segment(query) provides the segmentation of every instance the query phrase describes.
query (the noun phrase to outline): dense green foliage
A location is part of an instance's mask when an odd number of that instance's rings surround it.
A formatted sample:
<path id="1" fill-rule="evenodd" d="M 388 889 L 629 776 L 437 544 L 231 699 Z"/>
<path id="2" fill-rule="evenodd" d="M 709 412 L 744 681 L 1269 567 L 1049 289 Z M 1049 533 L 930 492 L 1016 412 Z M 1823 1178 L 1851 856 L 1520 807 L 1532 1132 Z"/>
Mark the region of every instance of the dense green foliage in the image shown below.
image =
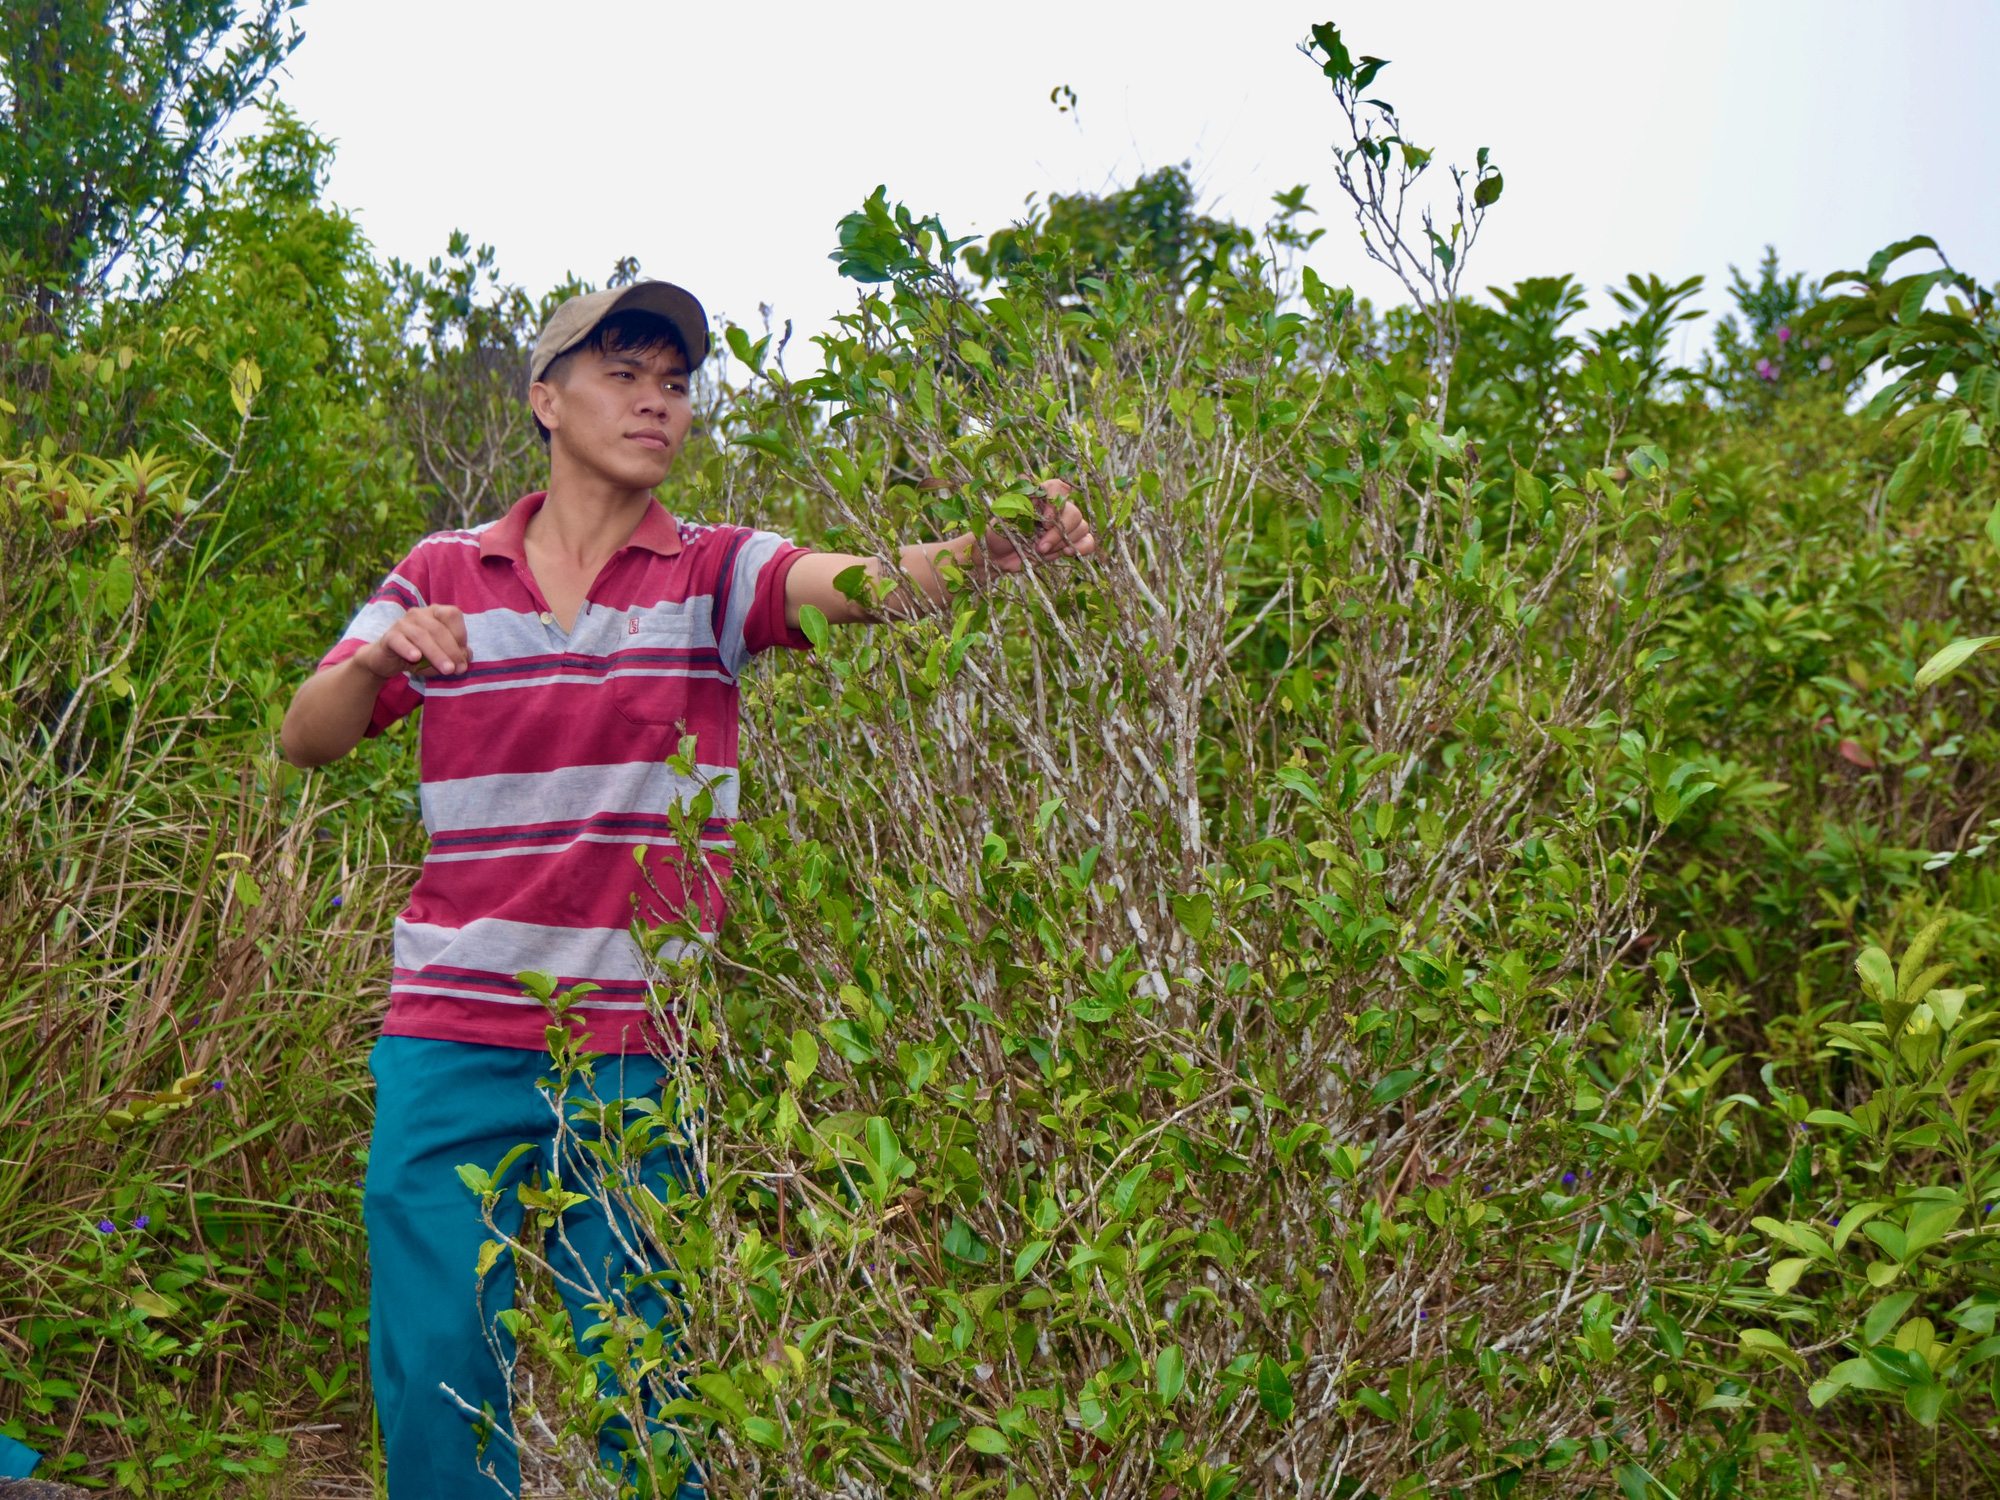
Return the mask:
<path id="1" fill-rule="evenodd" d="M 1379 313 L 1300 266 L 1316 236 L 1300 189 L 1261 234 L 1202 220 L 1173 172 L 1104 199 L 1067 199 L 980 249 L 877 196 L 838 227 L 838 259 L 863 290 L 802 377 L 740 328 L 704 388 L 703 439 L 667 488 L 674 509 L 866 551 L 971 525 L 1029 525 L 1040 478 L 1076 483 L 1101 528 L 1103 558 L 960 589 L 932 618 L 849 633 L 753 679 L 734 917 L 714 957 L 659 976 L 693 1043 L 665 1112 L 621 1112 L 563 1189 L 628 1202 L 681 1286 L 676 1330 L 620 1324 L 606 1363 L 677 1372 L 672 1419 L 720 1494 L 1234 1495 L 1991 1493 L 1997 1475 L 1994 1000 L 2000 919 L 1991 636 L 2000 572 L 1984 437 L 1999 416 L 1993 292 L 1908 242 L 1816 287 L 1767 258 L 1697 369 L 1669 359 L 1702 287 L 1635 275 L 1594 330 L 1572 278 L 1461 288 L 1501 178 L 1483 157 L 1407 244 L 1370 213 L 1429 182 L 1430 156 L 1360 93 L 1380 67 L 1322 27 L 1315 52 L 1351 137 L 1333 175 L 1415 303 Z M 493 255 L 460 239 L 426 268 L 382 264 L 324 193 L 325 145 L 278 108 L 248 145 L 77 219 L 60 258 L 19 238 L 0 319 L 0 806 L 0 1225 L 0 1424 L 80 1479 L 141 1492 L 258 1493 L 374 1471 L 358 1182 L 370 1113 L 364 1056 L 385 989 L 387 930 L 421 850 L 407 730 L 309 776 L 279 763 L 272 732 L 290 688 L 413 535 L 493 514 L 535 476 L 514 382 L 544 300 L 495 280 Z M 549 1213 L 506 1252 L 524 1263 L 521 1439 L 532 1476 L 590 1493 L 574 1457 L 622 1398 L 571 1346 L 534 1267 Z M 156 209 L 177 227 L 129 296 L 77 291 Z M 710 1191 L 662 1204 L 631 1192 L 635 1156 L 691 1150 Z"/>
<path id="2" fill-rule="evenodd" d="M 7 273 L 47 306 L 106 285 L 122 259 L 139 250 L 142 270 L 158 270 L 197 246 L 204 219 L 195 209 L 206 188 L 217 142 L 232 118 L 278 70 L 301 38 L 286 18 L 300 0 L 265 0 L 247 17 L 233 0 L 83 0 L 79 3 L 11 5 L 0 11 L 0 245 Z"/>

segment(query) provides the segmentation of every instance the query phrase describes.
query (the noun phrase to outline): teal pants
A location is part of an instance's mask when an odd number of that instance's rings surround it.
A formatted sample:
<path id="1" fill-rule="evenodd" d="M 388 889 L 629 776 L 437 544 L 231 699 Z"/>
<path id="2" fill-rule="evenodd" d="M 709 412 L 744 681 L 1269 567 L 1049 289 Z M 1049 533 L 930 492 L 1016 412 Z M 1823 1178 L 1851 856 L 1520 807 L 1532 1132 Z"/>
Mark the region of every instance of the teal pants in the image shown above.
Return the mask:
<path id="1" fill-rule="evenodd" d="M 382 1037 L 370 1057 L 376 1084 L 376 1117 L 363 1199 L 371 1278 L 370 1358 L 391 1500 L 489 1500 L 495 1490 L 489 1469 L 513 1495 L 520 1492 L 518 1463 L 508 1439 L 495 1435 L 480 1453 L 478 1424 L 442 1389 L 448 1387 L 473 1409 L 489 1408 L 511 1433 L 506 1385 L 494 1348 L 511 1359 L 513 1340 L 495 1320 L 513 1302 L 515 1278 L 511 1255 L 489 1273 L 482 1293 L 474 1271 L 480 1247 L 490 1236 L 476 1200 L 455 1171 L 463 1163 L 491 1170 L 518 1144 L 533 1145 L 509 1170 L 495 1221 L 513 1234 L 524 1213 L 511 1188 L 533 1171 L 545 1182 L 554 1145 L 553 1113 L 535 1085 L 551 1068 L 546 1054 L 517 1049 L 406 1037 Z M 651 1268 L 630 1263 L 595 1200 L 566 1213 L 562 1226 L 574 1259 L 549 1235 L 549 1257 L 560 1275 L 606 1287 Z M 600 1099 L 659 1097 L 663 1067 L 650 1056 L 600 1058 L 593 1090 Z M 629 1433 L 607 1433 L 600 1455 L 611 1466 L 629 1468 Z M 564 1292 L 578 1340 L 598 1318 Z M 664 1196 L 664 1178 L 680 1166 L 661 1150 L 649 1184 Z M 656 1321 L 665 1305 L 635 1297 L 635 1310 Z M 702 1489 L 692 1481 L 682 1486 L 682 1500 L 696 1500 Z"/>

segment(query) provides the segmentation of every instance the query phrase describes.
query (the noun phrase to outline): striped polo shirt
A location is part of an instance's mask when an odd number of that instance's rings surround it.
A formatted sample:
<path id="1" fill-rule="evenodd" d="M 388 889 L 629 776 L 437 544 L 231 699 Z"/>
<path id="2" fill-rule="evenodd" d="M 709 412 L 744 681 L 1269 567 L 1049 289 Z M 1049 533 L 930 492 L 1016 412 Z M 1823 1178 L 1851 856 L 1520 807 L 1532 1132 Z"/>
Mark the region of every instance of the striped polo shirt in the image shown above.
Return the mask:
<path id="1" fill-rule="evenodd" d="M 450 604 L 464 612 L 471 668 L 450 678 L 391 677 L 380 690 L 368 732 L 373 735 L 420 706 L 421 812 L 431 843 L 407 910 L 395 921 L 393 982 L 384 1033 L 542 1050 L 548 1014 L 514 977 L 526 969 L 599 986 L 569 1013 L 588 1047 L 601 1052 L 643 1051 L 648 1043 L 646 986 L 630 923 L 679 917 L 692 901 L 709 931 L 721 920 L 738 798 L 739 677 L 751 656 L 770 647 L 809 644 L 785 619 L 785 577 L 803 551 L 768 531 L 678 523 L 657 501 L 596 579 L 567 634 L 556 620 L 526 564 L 524 530 L 546 497 L 536 492 L 495 523 L 426 536 L 366 603 L 321 666 L 333 666 L 380 636 L 411 607 Z M 707 869 L 687 880 L 668 809 L 691 802 L 705 784 L 712 790 L 713 818 L 702 833 Z M 675 774 L 665 763 L 693 733 L 698 779 Z"/>

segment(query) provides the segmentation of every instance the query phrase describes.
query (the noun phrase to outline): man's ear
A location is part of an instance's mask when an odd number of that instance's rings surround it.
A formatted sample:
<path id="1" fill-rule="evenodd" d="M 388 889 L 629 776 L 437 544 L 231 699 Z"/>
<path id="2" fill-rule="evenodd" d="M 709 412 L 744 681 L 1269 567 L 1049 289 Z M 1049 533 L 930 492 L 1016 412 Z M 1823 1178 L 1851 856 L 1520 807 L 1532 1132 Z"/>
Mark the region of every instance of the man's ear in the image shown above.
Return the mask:
<path id="1" fill-rule="evenodd" d="M 528 399 L 531 411 L 544 428 L 552 432 L 560 426 L 557 414 L 559 403 L 555 387 L 549 381 L 538 381 L 529 386 Z"/>

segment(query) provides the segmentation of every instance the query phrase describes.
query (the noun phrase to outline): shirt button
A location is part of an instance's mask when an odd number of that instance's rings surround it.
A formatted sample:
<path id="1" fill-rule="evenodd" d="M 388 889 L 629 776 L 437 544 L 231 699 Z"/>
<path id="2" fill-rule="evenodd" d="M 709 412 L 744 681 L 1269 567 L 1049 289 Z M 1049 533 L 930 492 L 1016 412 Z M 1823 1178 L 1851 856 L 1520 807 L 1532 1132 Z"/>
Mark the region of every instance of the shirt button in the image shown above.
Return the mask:
<path id="1" fill-rule="evenodd" d="M 539 616 L 540 622 L 545 626 L 555 624 L 555 618 L 551 612 L 544 611 Z"/>

